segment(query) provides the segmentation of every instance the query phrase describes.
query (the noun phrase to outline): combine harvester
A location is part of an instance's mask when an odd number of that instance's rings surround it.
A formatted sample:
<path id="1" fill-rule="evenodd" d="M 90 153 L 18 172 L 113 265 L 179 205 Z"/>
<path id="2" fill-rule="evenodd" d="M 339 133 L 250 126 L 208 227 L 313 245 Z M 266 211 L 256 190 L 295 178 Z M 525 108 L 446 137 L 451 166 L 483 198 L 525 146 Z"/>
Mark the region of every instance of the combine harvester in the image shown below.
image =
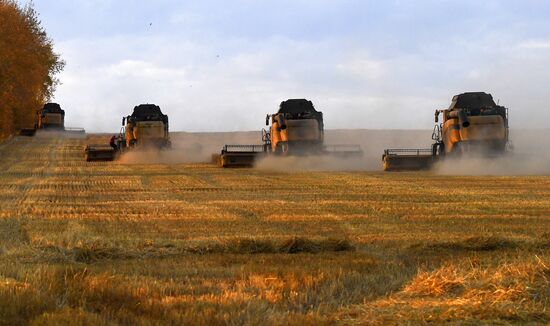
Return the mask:
<path id="1" fill-rule="evenodd" d="M 86 161 L 111 161 L 119 157 L 120 154 L 130 149 L 164 149 L 172 147 L 169 136 L 168 116 L 163 114 L 159 106 L 152 104 L 143 104 L 135 107 L 132 115 L 123 118 L 121 131 L 118 136 L 111 140 L 110 144 L 88 145 L 85 150 L 85 155 Z"/>
<path id="2" fill-rule="evenodd" d="M 64 124 L 65 111 L 61 109 L 60 105 L 56 103 L 48 103 L 43 106 L 43 108 L 37 111 L 36 116 L 36 120 L 34 128 L 21 129 L 20 135 L 25 136 L 29 136 L 31 137 L 35 135 L 37 130 L 53 131 L 71 134 L 84 134 L 85 130 L 81 128 L 66 128 Z"/>
<path id="3" fill-rule="evenodd" d="M 277 113 L 266 116 L 266 126 L 271 124 L 269 131 L 262 129 L 262 144 L 256 145 L 225 145 L 219 155 L 214 155 L 214 160 L 222 167 L 251 167 L 259 159 L 270 155 L 283 156 L 327 155 L 339 157 L 362 156 L 363 154 L 360 145 L 324 145 L 324 125 L 322 112 L 316 111 L 311 101 L 303 99 L 290 99 L 281 103 Z"/>
<path id="4" fill-rule="evenodd" d="M 468 155 L 482 157 L 498 157 L 508 152 L 509 138 L 508 109 L 495 103 L 491 95 L 483 92 L 471 92 L 454 96 L 450 108 L 435 111 L 435 125 L 432 138 L 435 142 L 430 149 L 385 149 L 382 159 L 384 171 L 415 170 L 422 170 L 431 168 L 433 164 L 447 157 L 456 158 Z M 443 122 L 439 123 L 440 113 L 443 117 Z"/>

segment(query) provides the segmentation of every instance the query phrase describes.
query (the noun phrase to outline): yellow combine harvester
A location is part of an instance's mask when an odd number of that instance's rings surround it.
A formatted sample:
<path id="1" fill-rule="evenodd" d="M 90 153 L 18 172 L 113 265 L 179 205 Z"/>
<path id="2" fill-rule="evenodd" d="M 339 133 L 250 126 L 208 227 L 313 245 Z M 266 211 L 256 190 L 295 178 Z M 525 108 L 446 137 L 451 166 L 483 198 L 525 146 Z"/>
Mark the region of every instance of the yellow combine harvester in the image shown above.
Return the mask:
<path id="1" fill-rule="evenodd" d="M 329 155 L 345 157 L 350 156 L 361 156 L 363 153 L 359 145 L 334 145 L 328 146 L 324 144 L 324 125 L 322 112 L 316 111 L 311 101 L 303 99 L 290 99 L 281 103 L 277 113 L 266 116 L 266 126 L 270 126 L 269 130 L 262 130 L 262 145 L 225 145 L 220 154 L 215 157 L 220 166 L 225 167 L 252 166 L 258 158 L 273 155 L 281 156 L 290 155 Z"/>
<path id="2" fill-rule="evenodd" d="M 61 109 L 60 105 L 56 103 L 47 103 L 41 109 L 37 110 L 35 124 L 34 128 L 21 129 L 20 135 L 25 136 L 34 136 L 37 130 L 44 130 L 65 132 L 74 133 L 78 133 L 82 134 L 86 132 L 81 128 L 65 128 L 65 111 Z"/>
<path id="3" fill-rule="evenodd" d="M 143 104 L 135 107 L 132 115 L 123 118 L 122 123 L 123 128 L 119 135 L 112 137 L 109 145 L 88 145 L 85 150 L 85 156 L 87 161 L 107 161 L 114 160 L 121 153 L 131 148 L 154 149 L 163 149 L 172 147 L 169 136 L 168 116 L 163 114 L 159 106 L 151 104 Z"/>
<path id="4" fill-rule="evenodd" d="M 435 110 L 435 120 L 436 124 L 432 137 L 435 142 L 430 149 L 386 149 L 382 158 L 384 171 L 429 169 L 434 163 L 446 157 L 460 157 L 464 155 L 473 155 L 485 157 L 494 157 L 502 155 L 507 151 L 509 142 L 508 109 L 495 103 L 491 95 L 483 92 L 472 92 L 454 96 L 449 109 Z M 443 122 L 439 123 L 440 114 L 443 118 Z"/>
<path id="5" fill-rule="evenodd" d="M 60 130 L 64 130 L 64 125 L 65 111 L 61 109 L 60 105 L 55 103 L 46 103 L 42 109 L 37 111 L 37 120 L 36 129 L 45 129 Z"/>

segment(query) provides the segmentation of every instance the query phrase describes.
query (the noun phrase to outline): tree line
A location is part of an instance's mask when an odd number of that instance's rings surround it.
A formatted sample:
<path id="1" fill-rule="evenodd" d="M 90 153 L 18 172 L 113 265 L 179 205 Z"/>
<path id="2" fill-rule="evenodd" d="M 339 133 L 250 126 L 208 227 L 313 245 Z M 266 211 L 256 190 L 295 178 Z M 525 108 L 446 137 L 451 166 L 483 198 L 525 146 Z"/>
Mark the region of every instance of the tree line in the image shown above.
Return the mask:
<path id="1" fill-rule="evenodd" d="M 36 112 L 44 103 L 50 99 L 59 82 L 56 76 L 64 67 L 64 61 L 53 51 L 53 43 L 42 26 L 37 13 L 32 4 L 22 5 L 13 0 L 0 0 L 0 140 L 16 133 L 20 128 L 29 128 L 34 126 Z"/>

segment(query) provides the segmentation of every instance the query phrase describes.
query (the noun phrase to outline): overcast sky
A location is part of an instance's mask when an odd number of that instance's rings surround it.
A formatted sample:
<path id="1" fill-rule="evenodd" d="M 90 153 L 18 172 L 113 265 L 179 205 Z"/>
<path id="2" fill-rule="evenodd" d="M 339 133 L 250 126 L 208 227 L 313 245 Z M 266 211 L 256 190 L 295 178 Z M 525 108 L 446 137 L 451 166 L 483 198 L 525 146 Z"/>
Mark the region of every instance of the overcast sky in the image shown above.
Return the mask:
<path id="1" fill-rule="evenodd" d="M 212 131 L 257 130 L 263 127 L 265 114 L 275 112 L 281 101 L 290 98 L 308 98 L 324 113 L 326 128 L 355 128 L 432 129 L 434 109 L 448 106 L 452 96 L 465 91 L 488 91 L 510 110 L 512 128 L 547 128 L 550 114 L 550 2 L 542 0 L 505 1 L 477 0 L 438 1 L 300 0 L 195 0 L 34 0 L 43 24 L 67 64 L 54 100 L 65 108 L 67 125 L 85 128 L 89 131 L 119 131 L 121 116 L 130 114 L 135 104 L 156 103 L 170 118 L 172 131 Z"/>

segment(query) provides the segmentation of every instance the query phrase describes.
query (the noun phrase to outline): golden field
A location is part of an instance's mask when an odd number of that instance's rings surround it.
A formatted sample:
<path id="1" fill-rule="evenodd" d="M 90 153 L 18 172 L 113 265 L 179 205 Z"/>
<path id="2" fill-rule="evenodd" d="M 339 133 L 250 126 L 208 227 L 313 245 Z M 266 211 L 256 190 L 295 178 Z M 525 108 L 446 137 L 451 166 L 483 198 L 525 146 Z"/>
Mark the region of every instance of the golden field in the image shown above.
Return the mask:
<path id="1" fill-rule="evenodd" d="M 545 324 L 550 322 L 550 176 L 445 176 L 432 173 L 390 173 L 359 171 L 301 171 L 289 172 L 252 169 L 221 169 L 209 164 L 123 164 L 115 162 L 85 163 L 82 150 L 89 140 L 51 137 L 15 138 L 0 145 L 0 324 L 5 325 L 142 325 L 177 324 L 249 325 L 264 324 L 409 324 L 428 323 Z"/>

